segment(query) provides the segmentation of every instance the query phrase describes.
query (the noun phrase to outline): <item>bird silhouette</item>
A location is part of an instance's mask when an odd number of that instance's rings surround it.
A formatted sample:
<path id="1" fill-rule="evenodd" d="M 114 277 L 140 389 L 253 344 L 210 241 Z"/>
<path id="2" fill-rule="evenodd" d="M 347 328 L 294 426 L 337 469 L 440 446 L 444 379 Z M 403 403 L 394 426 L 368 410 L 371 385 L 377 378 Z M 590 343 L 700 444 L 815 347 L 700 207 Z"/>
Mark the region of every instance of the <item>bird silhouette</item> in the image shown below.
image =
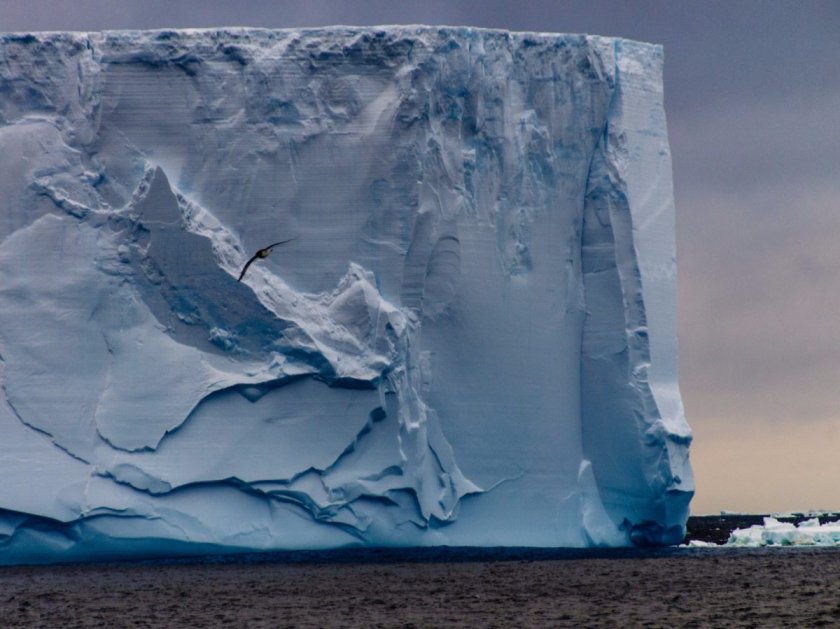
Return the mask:
<path id="1" fill-rule="evenodd" d="M 242 280 L 247 270 L 252 263 L 258 259 L 264 259 L 270 254 L 273 248 L 279 245 L 287 243 L 296 239 L 296 237 L 274 243 L 264 248 L 260 249 L 247 261 L 240 274 L 238 281 Z"/>

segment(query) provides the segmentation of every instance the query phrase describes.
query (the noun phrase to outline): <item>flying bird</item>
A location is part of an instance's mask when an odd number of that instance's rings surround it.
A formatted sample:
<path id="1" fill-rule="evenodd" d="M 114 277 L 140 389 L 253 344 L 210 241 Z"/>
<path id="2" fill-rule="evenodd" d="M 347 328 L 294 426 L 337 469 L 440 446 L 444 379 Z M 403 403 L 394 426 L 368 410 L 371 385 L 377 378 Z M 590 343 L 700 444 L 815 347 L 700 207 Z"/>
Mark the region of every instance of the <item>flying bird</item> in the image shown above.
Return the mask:
<path id="1" fill-rule="evenodd" d="M 297 237 L 292 238 L 277 242 L 259 250 L 247 261 L 240 274 L 238 281 L 241 281 L 250 265 L 256 260 L 266 258 L 271 252 L 273 248 L 279 245 L 284 244 L 296 239 Z"/>

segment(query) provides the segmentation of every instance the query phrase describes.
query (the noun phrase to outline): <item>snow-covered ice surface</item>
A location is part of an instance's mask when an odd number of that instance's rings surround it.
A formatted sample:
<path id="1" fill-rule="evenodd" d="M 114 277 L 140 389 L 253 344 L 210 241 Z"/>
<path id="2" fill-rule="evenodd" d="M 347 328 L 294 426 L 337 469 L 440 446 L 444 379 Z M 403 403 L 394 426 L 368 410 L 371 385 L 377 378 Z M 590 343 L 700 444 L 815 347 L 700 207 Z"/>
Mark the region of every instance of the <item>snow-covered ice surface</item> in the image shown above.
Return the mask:
<path id="1" fill-rule="evenodd" d="M 0 563 L 169 553 L 378 545 L 581 546 L 680 543 L 694 486 L 676 370 L 674 217 L 659 46 L 598 37 L 427 27 L 337 28 L 292 31 L 234 29 L 140 32 L 8 34 L 0 36 L 0 468 Z M 236 281 L 243 264 L 259 247 L 296 237 L 251 266 L 242 282 Z"/>

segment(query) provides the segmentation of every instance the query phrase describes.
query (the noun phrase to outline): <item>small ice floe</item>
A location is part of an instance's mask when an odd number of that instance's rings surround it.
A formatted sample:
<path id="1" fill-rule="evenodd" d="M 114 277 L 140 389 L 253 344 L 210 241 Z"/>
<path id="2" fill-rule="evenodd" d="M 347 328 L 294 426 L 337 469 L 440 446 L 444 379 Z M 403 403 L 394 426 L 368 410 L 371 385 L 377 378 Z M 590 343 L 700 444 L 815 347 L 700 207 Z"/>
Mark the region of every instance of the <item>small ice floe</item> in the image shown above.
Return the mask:
<path id="1" fill-rule="evenodd" d="M 822 524 L 819 518 L 813 518 L 802 522 L 797 525 L 789 522 L 782 522 L 772 517 L 765 517 L 763 525 L 754 525 L 745 529 L 736 529 L 730 535 L 727 546 L 757 547 L 768 546 L 840 546 L 840 520 Z"/>
<path id="2" fill-rule="evenodd" d="M 682 545 L 682 547 L 693 548 L 716 548 L 721 546 L 712 542 L 708 542 L 700 540 L 691 540 L 687 543 Z"/>

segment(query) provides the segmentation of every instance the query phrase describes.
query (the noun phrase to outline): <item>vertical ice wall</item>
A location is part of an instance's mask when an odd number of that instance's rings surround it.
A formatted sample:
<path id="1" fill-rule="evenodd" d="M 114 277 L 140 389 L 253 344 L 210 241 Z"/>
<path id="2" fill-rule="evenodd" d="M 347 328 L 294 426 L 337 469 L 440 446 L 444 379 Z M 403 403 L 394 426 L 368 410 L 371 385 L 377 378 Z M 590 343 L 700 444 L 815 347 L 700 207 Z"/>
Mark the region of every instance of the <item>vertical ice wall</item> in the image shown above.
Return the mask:
<path id="1" fill-rule="evenodd" d="M 694 484 L 687 452 L 692 437 L 685 421 L 677 382 L 674 217 L 670 158 L 662 106 L 661 55 L 640 55 L 642 44 L 620 40 L 615 42 L 615 84 L 604 129 L 592 159 L 583 212 L 583 281 L 587 307 L 581 355 L 583 441 L 585 457 L 593 464 L 602 501 L 614 519 L 625 518 L 629 508 L 636 516 L 627 520 L 632 541 L 641 544 L 680 541 Z"/>
<path id="2" fill-rule="evenodd" d="M 241 549 L 430 544 L 567 546 L 675 543 L 681 539 L 692 489 L 685 424 L 676 379 L 675 282 L 673 210 L 659 47 L 606 38 L 428 27 L 272 31 L 244 29 L 0 36 L 0 368 L 0 473 L 0 562 L 43 561 L 113 555 Z M 242 283 L 236 277 L 254 250 L 289 237 L 297 238 L 251 266 Z"/>

